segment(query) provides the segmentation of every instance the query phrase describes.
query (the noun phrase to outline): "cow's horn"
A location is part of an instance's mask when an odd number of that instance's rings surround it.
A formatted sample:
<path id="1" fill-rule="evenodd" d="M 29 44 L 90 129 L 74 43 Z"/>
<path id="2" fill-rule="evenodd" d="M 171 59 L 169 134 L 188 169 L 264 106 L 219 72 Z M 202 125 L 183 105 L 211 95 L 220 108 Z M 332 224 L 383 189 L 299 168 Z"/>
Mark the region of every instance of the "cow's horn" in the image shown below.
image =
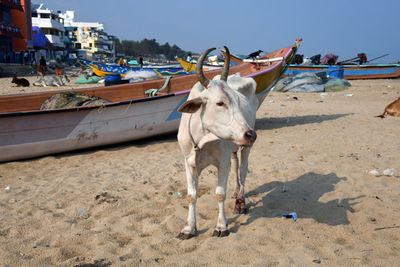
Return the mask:
<path id="1" fill-rule="evenodd" d="M 206 88 L 208 87 L 209 81 L 205 76 L 203 72 L 203 62 L 204 60 L 210 52 L 216 49 L 217 48 L 210 48 L 205 51 L 204 51 L 200 57 L 197 62 L 197 74 L 199 82 Z"/>
<path id="2" fill-rule="evenodd" d="M 229 73 L 230 61 L 230 54 L 229 49 L 225 46 L 224 45 L 225 52 L 224 67 L 223 71 L 221 75 L 221 80 L 226 81 Z"/>

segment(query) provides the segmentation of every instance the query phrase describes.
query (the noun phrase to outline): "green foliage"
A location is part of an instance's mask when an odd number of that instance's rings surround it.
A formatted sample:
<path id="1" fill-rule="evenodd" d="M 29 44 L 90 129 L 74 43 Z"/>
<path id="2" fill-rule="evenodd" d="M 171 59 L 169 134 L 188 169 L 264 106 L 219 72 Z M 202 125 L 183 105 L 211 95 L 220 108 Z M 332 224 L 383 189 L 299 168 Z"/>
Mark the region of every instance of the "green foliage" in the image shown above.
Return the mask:
<path id="1" fill-rule="evenodd" d="M 135 57 L 142 56 L 146 57 L 157 58 L 161 55 L 164 55 L 167 60 L 174 60 L 175 56 L 181 57 L 185 57 L 188 53 L 175 45 L 171 46 L 168 42 L 162 45 L 161 45 L 154 39 L 146 39 L 146 38 L 141 41 L 125 40 L 116 40 L 116 49 L 117 53 L 122 53 L 129 57 Z"/>

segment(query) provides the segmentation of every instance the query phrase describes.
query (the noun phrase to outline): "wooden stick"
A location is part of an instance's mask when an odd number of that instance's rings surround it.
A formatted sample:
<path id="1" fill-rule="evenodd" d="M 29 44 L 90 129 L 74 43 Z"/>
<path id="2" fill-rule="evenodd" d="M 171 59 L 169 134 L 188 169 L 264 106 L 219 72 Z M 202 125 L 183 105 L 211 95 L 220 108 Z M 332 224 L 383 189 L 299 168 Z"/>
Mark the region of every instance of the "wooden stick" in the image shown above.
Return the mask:
<path id="1" fill-rule="evenodd" d="M 368 62 L 375 61 L 373 60 L 379 59 L 383 57 L 387 56 L 390 54 L 387 54 L 380 56 L 367 61 Z"/>
<path id="2" fill-rule="evenodd" d="M 275 57 L 277 58 L 265 59 L 254 59 L 256 60 L 250 59 L 245 59 L 241 60 L 244 62 L 251 63 L 264 63 L 278 61 L 285 59 L 282 57 Z"/>
<path id="3" fill-rule="evenodd" d="M 393 226 L 389 227 L 383 227 L 373 229 L 375 230 L 375 231 L 387 229 L 400 228 L 400 226 Z"/>

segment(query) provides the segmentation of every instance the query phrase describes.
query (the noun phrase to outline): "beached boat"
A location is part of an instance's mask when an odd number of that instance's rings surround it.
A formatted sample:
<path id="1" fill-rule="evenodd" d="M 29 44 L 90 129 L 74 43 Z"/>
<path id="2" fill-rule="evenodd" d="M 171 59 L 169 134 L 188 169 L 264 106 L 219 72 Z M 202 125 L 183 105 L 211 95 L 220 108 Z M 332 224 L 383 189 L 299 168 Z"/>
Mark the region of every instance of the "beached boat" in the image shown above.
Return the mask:
<path id="1" fill-rule="evenodd" d="M 181 66 L 183 69 L 184 70 L 189 73 L 197 71 L 196 70 L 196 63 L 192 62 L 190 62 L 182 58 L 177 57 L 176 60 Z M 204 71 L 208 71 L 218 69 L 219 69 L 223 66 L 216 66 L 204 64 Z"/>
<path id="2" fill-rule="evenodd" d="M 177 110 L 186 100 L 193 85 L 198 81 L 195 74 L 171 77 L 166 80 L 162 78 L 141 82 L 117 85 L 106 87 L 84 88 L 73 91 L 101 98 L 112 102 L 98 106 L 48 110 L 39 110 L 42 103 L 50 97 L 62 91 L 43 92 L 0 96 L 0 162 L 23 159 L 92 147 L 134 140 L 177 131 L 181 115 Z M 265 66 L 259 64 L 243 63 L 230 68 L 229 74 L 239 73 L 243 76 L 254 78 L 257 84 L 256 93 L 261 103 L 280 77 L 296 51 L 298 43 L 292 46 L 280 49 L 267 55 L 266 58 L 281 58 Z M 145 92 L 152 88 L 166 88 L 162 92 L 149 97 Z M 220 69 L 204 73 L 208 80 L 220 73 Z"/>
<path id="3" fill-rule="evenodd" d="M 98 66 L 93 64 L 89 66 L 92 70 L 94 74 L 100 77 L 105 77 L 108 75 L 112 76 L 119 75 L 124 78 L 127 72 L 132 71 L 137 72 L 144 71 L 151 71 L 160 76 L 184 75 L 188 74 L 188 72 L 187 72 L 181 68 L 148 68 L 126 67 L 115 67 L 111 68 L 109 67 L 107 68 Z"/>
<path id="4" fill-rule="evenodd" d="M 344 65 L 305 65 L 289 64 L 284 74 L 288 76 L 294 76 L 301 73 L 307 72 L 316 73 L 325 72 L 329 75 L 336 77 L 340 77 L 348 80 L 365 79 L 375 79 L 396 78 L 400 78 L 400 64 L 370 64 L 356 65 L 352 64 Z M 243 59 L 234 55 L 231 55 L 231 61 L 238 63 L 243 62 Z"/>
<path id="5" fill-rule="evenodd" d="M 400 78 L 400 64 L 378 64 L 348 65 L 331 65 L 333 66 L 325 65 L 302 65 L 290 64 L 284 74 L 290 76 L 305 72 L 310 72 L 314 73 L 323 72 L 327 72 L 328 74 L 332 72 L 343 71 L 343 78 L 348 80 L 363 79 L 375 79 L 396 78 Z"/>
<path id="6" fill-rule="evenodd" d="M 162 76 L 176 75 L 187 74 L 183 69 L 183 68 L 178 65 L 174 65 L 154 66 L 153 65 L 145 66 L 143 68 L 135 66 L 120 66 L 116 64 L 110 64 L 95 62 L 87 60 L 82 60 L 81 58 L 80 62 L 85 65 L 91 68 L 94 74 L 100 77 L 104 77 L 107 75 L 121 75 L 122 77 L 129 71 L 140 71 L 144 70 L 149 71 L 154 71 L 157 75 Z"/>

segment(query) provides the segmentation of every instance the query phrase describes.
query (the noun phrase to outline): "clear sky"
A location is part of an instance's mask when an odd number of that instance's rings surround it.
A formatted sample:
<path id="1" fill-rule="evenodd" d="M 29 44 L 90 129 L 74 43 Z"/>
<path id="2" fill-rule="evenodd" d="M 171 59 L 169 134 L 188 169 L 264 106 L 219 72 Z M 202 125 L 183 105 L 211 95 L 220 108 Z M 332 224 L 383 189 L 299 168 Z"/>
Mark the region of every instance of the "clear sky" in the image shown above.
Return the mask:
<path id="1" fill-rule="evenodd" d="M 323 55 L 330 52 L 339 55 L 339 60 L 355 57 L 358 52 L 365 52 L 369 59 L 388 53 L 391 55 L 375 62 L 392 62 L 400 60 L 400 0 L 281 0 L 277 1 L 257 0 L 199 0 L 195 1 L 173 0 L 44 0 L 33 1 L 33 3 L 43 3 L 50 9 L 55 11 L 76 10 L 76 21 L 99 22 L 104 24 L 106 32 L 116 36 L 120 39 L 138 40 L 155 38 L 160 44 L 168 42 L 188 51 L 200 52 L 210 47 L 227 45 L 233 53 L 246 54 L 259 49 L 270 51 L 292 44 L 297 37 L 304 38 L 299 53 L 309 56 L 319 53 Z"/>

